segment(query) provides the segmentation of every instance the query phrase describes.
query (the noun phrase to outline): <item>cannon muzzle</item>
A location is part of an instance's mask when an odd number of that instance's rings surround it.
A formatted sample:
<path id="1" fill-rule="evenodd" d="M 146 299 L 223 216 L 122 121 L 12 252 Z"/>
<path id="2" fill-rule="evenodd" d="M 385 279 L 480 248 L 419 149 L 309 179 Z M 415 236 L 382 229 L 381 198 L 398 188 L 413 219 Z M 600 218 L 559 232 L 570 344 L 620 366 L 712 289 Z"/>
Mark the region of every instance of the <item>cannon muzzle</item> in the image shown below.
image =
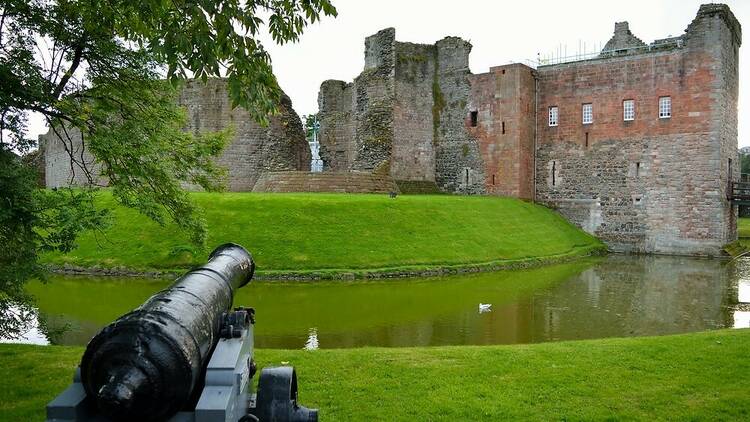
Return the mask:
<path id="1" fill-rule="evenodd" d="M 235 291 L 251 281 L 255 266 L 251 255 L 239 245 L 225 244 L 213 251 L 206 264 L 187 273 L 166 289 L 154 295 L 138 308 L 118 319 L 98 333 L 89 343 L 81 361 L 81 379 L 87 396 L 94 399 L 100 412 L 110 419 L 118 421 L 159 421 L 167 419 L 195 399 L 196 387 L 200 384 L 202 372 L 221 333 L 222 315 L 231 309 Z"/>

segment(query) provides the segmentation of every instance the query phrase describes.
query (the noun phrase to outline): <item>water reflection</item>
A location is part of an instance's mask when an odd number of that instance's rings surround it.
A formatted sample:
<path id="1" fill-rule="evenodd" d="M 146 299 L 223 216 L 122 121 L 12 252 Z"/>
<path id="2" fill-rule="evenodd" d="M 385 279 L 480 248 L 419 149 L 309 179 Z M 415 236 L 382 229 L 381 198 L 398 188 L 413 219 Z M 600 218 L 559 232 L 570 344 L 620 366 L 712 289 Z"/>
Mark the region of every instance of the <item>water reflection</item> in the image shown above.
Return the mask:
<path id="1" fill-rule="evenodd" d="M 750 311 L 736 311 L 734 314 L 734 319 L 733 323 L 734 328 L 750 328 Z"/>
<path id="2" fill-rule="evenodd" d="M 319 347 L 319 342 L 316 328 L 311 328 L 309 332 L 308 338 L 303 348 L 307 350 L 317 350 Z"/>
<path id="3" fill-rule="evenodd" d="M 602 259 L 535 269 L 441 278 L 388 281 L 312 283 L 255 283 L 241 290 L 235 300 L 236 305 L 254 306 L 257 310 L 256 345 L 263 348 L 334 348 L 368 346 L 417 346 L 463 344 L 505 344 L 622 336 L 658 335 L 737 326 L 750 327 L 750 308 L 742 304 L 750 293 L 750 260 L 731 263 L 725 261 L 667 257 L 610 256 Z M 46 285 L 30 284 L 29 289 L 37 298 L 43 321 L 51 332 L 67 324 L 71 330 L 46 337 L 52 344 L 83 344 L 105 324 L 136 306 L 168 283 L 130 279 L 122 280 L 61 277 Z M 491 304 L 491 312 L 483 312 L 477 304 Z"/>
<path id="4" fill-rule="evenodd" d="M 738 281 L 738 301 L 741 303 L 750 303 L 750 280 L 743 279 Z"/>
<path id="5" fill-rule="evenodd" d="M 6 336 L 0 336 L 0 343 L 18 343 L 25 344 L 46 345 L 50 344 L 49 337 L 45 331 L 43 326 L 40 322 L 37 309 L 6 303 L 2 305 L 8 307 L 2 309 L 2 317 L 6 324 L 13 326 L 7 331 L 12 331 L 14 334 L 4 333 Z"/>

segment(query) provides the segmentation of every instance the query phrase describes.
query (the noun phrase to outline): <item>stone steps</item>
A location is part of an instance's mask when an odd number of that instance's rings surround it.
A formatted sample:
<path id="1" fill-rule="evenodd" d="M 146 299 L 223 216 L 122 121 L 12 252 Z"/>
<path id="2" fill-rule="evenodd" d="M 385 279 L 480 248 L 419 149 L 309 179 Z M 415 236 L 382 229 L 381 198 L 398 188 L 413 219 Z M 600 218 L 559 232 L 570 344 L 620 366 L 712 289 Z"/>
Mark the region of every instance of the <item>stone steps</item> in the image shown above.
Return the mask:
<path id="1" fill-rule="evenodd" d="M 363 172 L 324 172 L 316 173 L 297 171 L 284 171 L 282 172 L 267 172 L 262 174 L 253 188 L 253 192 L 328 192 L 351 193 L 380 193 L 399 192 L 398 186 L 390 176 Z"/>
<path id="2" fill-rule="evenodd" d="M 431 181 L 417 181 L 399 180 L 395 180 L 399 190 L 403 194 L 440 194 L 441 192 L 438 187 L 436 183 Z"/>

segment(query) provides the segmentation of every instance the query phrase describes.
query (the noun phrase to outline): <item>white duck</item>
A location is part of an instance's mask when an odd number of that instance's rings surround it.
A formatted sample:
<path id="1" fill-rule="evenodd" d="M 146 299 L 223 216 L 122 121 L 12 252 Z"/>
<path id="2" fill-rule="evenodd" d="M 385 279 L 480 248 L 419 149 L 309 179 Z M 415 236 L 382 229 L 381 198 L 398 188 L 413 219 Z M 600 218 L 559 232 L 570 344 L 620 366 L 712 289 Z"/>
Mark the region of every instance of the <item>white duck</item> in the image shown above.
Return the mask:
<path id="1" fill-rule="evenodd" d="M 488 304 L 480 303 L 479 306 L 479 313 L 482 313 L 491 312 L 491 308 L 492 304 Z"/>

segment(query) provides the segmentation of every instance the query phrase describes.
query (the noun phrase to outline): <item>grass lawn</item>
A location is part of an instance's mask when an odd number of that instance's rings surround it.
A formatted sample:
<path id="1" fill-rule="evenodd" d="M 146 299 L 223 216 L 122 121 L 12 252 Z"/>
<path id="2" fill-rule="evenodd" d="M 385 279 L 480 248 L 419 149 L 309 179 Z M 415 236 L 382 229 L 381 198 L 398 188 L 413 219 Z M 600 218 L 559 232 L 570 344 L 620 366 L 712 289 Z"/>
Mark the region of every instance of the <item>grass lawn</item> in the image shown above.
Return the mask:
<path id="1" fill-rule="evenodd" d="M 400 196 L 394 200 L 385 195 L 318 194 L 194 193 L 195 200 L 204 209 L 209 232 L 208 243 L 211 248 L 225 242 L 239 243 L 252 251 L 261 272 L 297 272 L 314 271 L 346 272 L 359 270 L 413 268 L 475 264 L 582 255 L 603 247 L 599 241 L 570 224 L 552 210 L 510 198 L 457 196 Z M 139 270 L 179 270 L 204 261 L 207 253 L 190 247 L 184 235 L 173 226 L 161 227 L 132 210 L 115 207 L 115 225 L 104 234 L 89 233 L 81 237 L 78 249 L 66 255 L 52 254 L 45 256 L 45 262 L 59 265 L 68 264 L 84 267 L 126 267 Z M 101 201 L 112 206 L 113 199 L 105 191 Z"/>
<path id="2" fill-rule="evenodd" d="M 509 346 L 410 348 L 389 349 L 377 348 L 306 351 L 259 350 L 256 357 L 260 365 L 288 363 L 295 365 L 300 376 L 300 400 L 305 406 L 320 407 L 322 420 L 580 420 L 750 420 L 750 390 L 747 379 L 750 368 L 750 330 L 723 330 L 676 336 L 601 340 Z M 79 347 L 0 345 L 0 413 L 2 420 L 15 421 L 44 420 L 44 405 L 67 386 L 83 349 Z"/>
<path id="3" fill-rule="evenodd" d="M 750 238 L 750 218 L 738 218 L 738 237 L 743 238 Z"/>

